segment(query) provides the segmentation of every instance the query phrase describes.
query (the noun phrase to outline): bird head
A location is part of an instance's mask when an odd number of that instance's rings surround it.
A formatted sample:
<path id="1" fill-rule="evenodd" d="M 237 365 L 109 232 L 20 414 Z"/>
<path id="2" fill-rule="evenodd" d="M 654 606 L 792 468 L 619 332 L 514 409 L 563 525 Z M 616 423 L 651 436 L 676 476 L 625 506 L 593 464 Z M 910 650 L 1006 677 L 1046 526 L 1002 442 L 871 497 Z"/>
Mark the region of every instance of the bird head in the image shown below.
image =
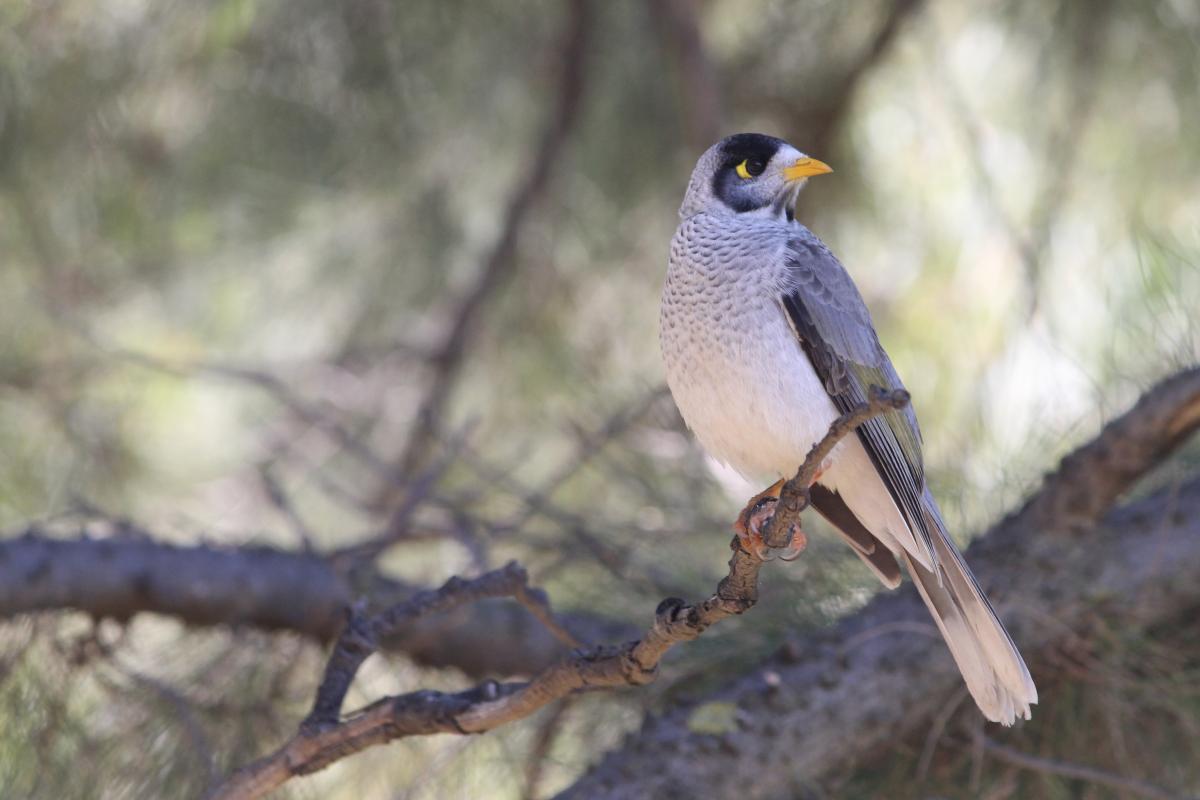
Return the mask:
<path id="1" fill-rule="evenodd" d="M 743 133 L 728 137 L 714 145 L 701 156 L 693 172 L 680 212 L 683 218 L 702 212 L 766 215 L 791 218 L 797 195 L 810 177 L 833 171 L 828 165 L 801 152 L 781 139 L 756 133 Z"/>

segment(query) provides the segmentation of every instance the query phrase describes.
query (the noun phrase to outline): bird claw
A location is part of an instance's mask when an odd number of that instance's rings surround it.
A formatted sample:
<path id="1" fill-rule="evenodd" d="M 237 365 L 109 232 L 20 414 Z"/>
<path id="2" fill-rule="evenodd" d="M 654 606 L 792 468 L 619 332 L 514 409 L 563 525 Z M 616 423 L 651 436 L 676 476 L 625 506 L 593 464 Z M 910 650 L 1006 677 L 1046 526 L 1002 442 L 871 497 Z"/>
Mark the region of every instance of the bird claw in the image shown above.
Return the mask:
<path id="1" fill-rule="evenodd" d="M 744 551 L 764 562 L 773 560 L 774 556 L 770 554 L 770 548 L 767 546 L 760 533 L 738 531 L 737 533 L 739 544 Z"/>
<path id="2" fill-rule="evenodd" d="M 806 548 L 807 544 L 807 538 L 804 532 L 798 526 L 794 526 L 789 533 L 789 539 L 783 551 L 779 554 L 779 558 L 783 561 L 790 562 L 796 561 Z"/>
<path id="3" fill-rule="evenodd" d="M 762 496 L 751 502 L 742 512 L 733 526 L 742 549 L 762 561 L 772 560 L 775 556 L 771 554 L 771 548 L 767 545 L 763 536 L 763 529 L 774 515 L 778 498 L 770 496 Z M 789 533 L 787 543 L 778 555 L 780 559 L 788 562 L 796 560 L 806 547 L 808 539 L 798 525 L 793 525 Z"/>

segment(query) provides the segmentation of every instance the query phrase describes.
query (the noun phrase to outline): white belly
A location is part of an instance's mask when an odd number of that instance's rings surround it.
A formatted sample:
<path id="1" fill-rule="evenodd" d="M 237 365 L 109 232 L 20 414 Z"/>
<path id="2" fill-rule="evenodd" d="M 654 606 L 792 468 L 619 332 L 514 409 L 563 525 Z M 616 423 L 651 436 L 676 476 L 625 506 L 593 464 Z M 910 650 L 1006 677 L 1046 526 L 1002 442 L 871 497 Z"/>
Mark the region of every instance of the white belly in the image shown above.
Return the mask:
<path id="1" fill-rule="evenodd" d="M 742 298 L 718 311 L 714 318 L 706 319 L 703 307 L 663 322 L 662 341 L 669 387 L 686 422 L 709 453 L 749 478 L 793 475 L 814 443 L 826 433 L 837 412 L 778 304 L 770 299 Z"/>
<path id="2" fill-rule="evenodd" d="M 793 476 L 814 444 L 824 437 L 838 413 L 780 307 L 772 301 L 741 297 L 734 303 L 724 304 L 714 317 L 706 318 L 705 303 L 663 319 L 661 338 L 668 383 L 681 414 L 708 453 L 752 480 Z M 919 561 L 927 561 L 857 436 L 850 435 L 835 448 L 820 483 L 838 492 L 855 516 L 894 553 L 899 551 L 901 542 L 910 542 Z"/>

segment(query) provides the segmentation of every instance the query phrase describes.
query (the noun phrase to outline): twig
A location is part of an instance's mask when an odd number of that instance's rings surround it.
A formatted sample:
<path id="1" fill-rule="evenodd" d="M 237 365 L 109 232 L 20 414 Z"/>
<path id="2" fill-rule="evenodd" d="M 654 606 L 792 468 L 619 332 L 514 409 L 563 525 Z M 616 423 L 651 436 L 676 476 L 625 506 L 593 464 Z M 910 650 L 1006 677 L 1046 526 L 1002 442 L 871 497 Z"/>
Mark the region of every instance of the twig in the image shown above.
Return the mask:
<path id="1" fill-rule="evenodd" d="M 109 661 L 114 669 L 136 684 L 142 691 L 137 693 L 143 695 L 148 691 L 157 695 L 173 709 L 173 716 L 181 726 L 190 746 L 191 753 L 199 763 L 210 782 L 218 778 L 217 767 L 210 738 L 200 723 L 192 702 L 184 694 L 167 683 L 139 671 L 114 657 Z M 123 691 L 134 694 L 99 671 L 96 676 L 103 683 L 107 683 L 113 691 Z"/>
<path id="2" fill-rule="evenodd" d="M 631 553 L 606 541 L 591 529 L 589 522 L 579 515 L 561 507 L 549 497 L 544 486 L 536 490 L 525 486 L 507 470 L 490 463 L 479 453 L 469 452 L 463 462 L 465 466 L 491 486 L 508 493 L 513 499 L 522 504 L 524 510 L 516 517 L 491 526 L 493 535 L 513 531 L 515 524 L 525 525 L 536 516 L 540 515 L 559 526 L 564 533 L 584 546 L 600 565 L 618 579 L 629 580 L 628 564 Z"/>
<path id="3" fill-rule="evenodd" d="M 896 0 L 887 5 L 888 12 L 867 44 L 845 71 L 829 84 L 822 98 L 824 102 L 820 106 L 820 113 L 810 114 L 811 118 L 806 126 L 807 134 L 803 147 L 809 152 L 820 154 L 827 153 L 832 149 L 834 138 L 853 105 L 857 90 L 865 81 L 867 75 L 882 62 L 906 22 L 917 14 L 926 0 Z"/>
<path id="4" fill-rule="evenodd" d="M 558 73 L 561 77 L 557 94 L 557 103 L 534 149 L 531 166 L 523 181 L 514 192 L 509 203 L 499 237 L 485 261 L 477 278 L 459 305 L 449 329 L 430 360 L 434 374 L 417 410 L 414 427 L 399 461 L 398 475 L 406 476 L 416 469 L 434 438 L 431 434 L 440 421 L 439 417 L 457 379 L 472 339 L 478 330 L 482 307 L 515 268 L 518 236 L 535 202 L 547 186 L 560 153 L 577 121 L 585 84 L 585 56 L 591 29 L 592 6 L 590 0 L 572 0 L 568 13 Z"/>
<path id="5" fill-rule="evenodd" d="M 897 411 L 907 406 L 910 400 L 910 394 L 902 389 L 888 390 L 872 385 L 868 392 L 869 397 L 867 402 L 841 415 L 832 425 L 825 437 L 810 451 L 796 474 L 783 485 L 774 516 L 768 521 L 763 534 L 764 541 L 770 548 L 779 548 L 788 546 L 787 539 L 793 526 L 799 526 L 801 512 L 807 508 L 810 502 L 809 491 L 824 461 L 843 438 L 869 420 L 890 411 Z"/>
<path id="6" fill-rule="evenodd" d="M 267 498 L 273 507 L 280 512 L 300 541 L 304 553 L 311 554 L 315 552 L 313 532 L 296 508 L 276 476 L 270 463 L 265 463 L 260 466 L 259 475 Z"/>
<path id="7" fill-rule="evenodd" d="M 968 696 L 967 688 L 963 686 L 956 690 L 943 707 L 933 718 L 919 758 L 915 777 L 920 784 L 925 782 L 934 756 L 950 719 Z"/>
<path id="8" fill-rule="evenodd" d="M 982 741 L 984 749 L 999 760 L 1029 770 L 1093 783 L 1157 800 L 1197 800 L 1194 797 L 1175 793 L 1143 780 L 1114 774 L 1092 767 L 1029 755 L 1004 745 L 995 742 L 985 737 Z"/>
<path id="9" fill-rule="evenodd" d="M 514 599 L 525 608 L 565 646 L 569 648 L 579 648 L 585 644 L 563 626 L 553 614 L 548 597 L 542 589 L 524 583 L 519 585 L 513 595 Z"/>
<path id="10" fill-rule="evenodd" d="M 524 800 L 536 800 L 544 772 L 545 764 L 562 725 L 565 716 L 572 703 L 571 698 L 566 698 L 550 709 L 538 729 L 528 759 L 525 774 Z"/>
<path id="11" fill-rule="evenodd" d="M 471 580 L 452 577 L 440 589 L 423 591 L 368 618 L 356 608 L 350 610 L 347 623 L 337 642 L 329 659 L 312 710 L 301 726 L 302 731 L 318 729 L 336 723 L 345 697 L 362 663 L 379 648 L 381 641 L 421 617 L 434 612 L 443 612 L 486 598 L 515 597 L 541 620 L 551 620 L 556 635 L 564 635 L 571 646 L 578 644 L 557 622 L 553 622 L 545 595 L 529 589 L 527 572 L 514 561 L 504 567 Z"/>
<path id="12" fill-rule="evenodd" d="M 681 84 L 686 116 L 686 130 L 690 145 L 699 153 L 719 138 L 722 127 L 722 107 L 721 94 L 712 61 L 709 57 L 697 19 L 699 12 L 696 0 L 650 0 L 651 16 L 675 58 L 677 77 Z"/>
<path id="13" fill-rule="evenodd" d="M 552 496 L 609 444 L 616 440 L 643 417 L 654 404 L 668 392 L 666 386 L 658 386 L 635 400 L 621 407 L 607 418 L 603 424 L 593 430 L 580 432 L 576 446 L 557 471 L 534 490 L 522 493 L 523 510 L 514 518 L 498 527 L 513 530 L 522 528 L 536 515 L 545 511 Z"/>
<path id="14" fill-rule="evenodd" d="M 367 540 L 338 549 L 330 555 L 335 561 L 360 564 L 377 558 L 390 547 L 412 536 L 411 522 L 414 515 L 424 502 L 430 499 L 435 486 L 455 464 L 466 444 L 472 426 L 467 426 L 449 441 L 437 460 L 423 469 L 405 484 L 405 492 L 397 507 L 390 515 L 381 532 Z"/>
<path id="15" fill-rule="evenodd" d="M 757 579 L 764 562 L 740 549 L 734 539 L 728 573 L 711 598 L 693 607 L 674 597 L 660 602 L 653 624 L 639 640 L 617 647 L 603 646 L 575 653 L 544 671 L 528 682 L 500 683 L 489 681 L 463 692 L 449 694 L 435 691 L 422 691 L 381 699 L 341 722 L 320 725 L 306 720 L 297 735 L 273 754 L 238 771 L 210 795 L 211 800 L 248 800 L 261 797 L 295 776 L 315 772 L 340 759 L 374 745 L 411 736 L 439 733 L 481 733 L 528 716 L 544 706 L 577 691 L 645 685 L 656 679 L 660 660 L 674 645 L 697 638 L 711 625 L 748 610 L 757 601 Z M 310 720 L 321 717 L 344 696 L 343 683 L 348 686 L 345 667 L 331 659 L 322 687 L 331 686 L 327 697 L 319 697 Z M 361 630 L 347 638 L 348 646 L 338 645 L 347 666 L 362 662 L 358 654 L 367 642 Z"/>
<path id="16" fill-rule="evenodd" d="M 952 78 L 952 71 L 939 62 L 930 73 L 942 82 L 942 90 L 952 113 L 958 118 L 981 198 L 1009 240 L 1024 270 L 1027 290 L 1026 319 L 1032 319 L 1038 311 L 1044 257 L 1055 223 L 1068 196 L 1071 181 L 1082 151 L 1077 145 L 1086 130 L 1097 97 L 1096 62 L 1097 54 L 1105 52 L 1105 36 L 1113 3 L 1094 2 L 1081 9 L 1071 48 L 1071 100 L 1066 112 L 1055 126 L 1052 115 L 1048 115 L 1046 177 L 1039 189 L 1034 208 L 1027 222 L 1018 221 L 1001 202 L 1001 194 L 984 156 L 985 131 L 968 103 L 967 96 Z M 943 42 L 935 41 L 929 52 L 943 53 Z"/>
<path id="17" fill-rule="evenodd" d="M 562 627 L 553 621 L 545 595 L 529 587 L 524 570 L 514 563 L 469 582 L 455 577 L 439 590 L 423 592 L 369 620 L 354 612 L 328 661 L 313 709 L 295 736 L 278 751 L 238 771 L 212 793 L 213 800 L 249 800 L 263 796 L 295 776 L 315 772 L 340 759 L 374 745 L 411 736 L 438 733 L 478 734 L 526 717 L 550 703 L 578 691 L 645 685 L 656 679 L 661 658 L 675 645 L 697 638 L 716 623 L 749 610 L 758 600 L 758 575 L 765 561 L 743 550 L 734 537 L 728 572 L 710 598 L 694 606 L 672 596 L 659 603 L 653 623 L 640 639 L 623 645 L 579 650 L 526 682 L 498 683 L 489 681 L 457 694 L 423 691 L 381 699 L 346 719 L 338 722 L 341 705 L 357 670 L 386 633 L 431 611 L 443 610 L 486 597 L 513 596 L 558 632 Z M 866 420 L 906 404 L 907 393 L 872 389 L 870 401 L 837 419 L 823 439 L 813 447 L 795 479 L 805 492 L 819 465 L 838 442 Z"/>
<path id="18" fill-rule="evenodd" d="M 793 142 L 807 152 L 823 158 L 830 157 L 838 134 L 853 108 L 860 89 L 868 83 L 868 78 L 885 60 L 907 24 L 916 17 L 926 5 L 926 0 L 896 0 L 882 5 L 886 10 L 871 35 L 850 59 L 840 64 L 821 64 L 822 74 L 817 86 L 788 80 L 763 80 L 763 74 L 773 69 L 768 59 L 787 44 L 781 36 L 788 37 L 792 31 L 788 25 L 778 25 L 772 42 L 758 41 L 758 46 L 726 70 L 732 75 L 757 75 L 759 80 L 743 82 L 733 98 L 740 111 L 778 113 L 779 109 L 794 109 L 794 113 L 778 122 Z M 809 15 L 800 24 L 811 28 L 813 15 Z M 806 101 L 797 103 L 797 95 L 810 95 Z M 816 35 L 826 35 L 828 31 L 818 31 Z"/>
<path id="19" fill-rule="evenodd" d="M 240 383 L 258 388 L 291 412 L 301 422 L 323 432 L 372 471 L 385 475 L 389 473 L 388 465 L 362 438 L 340 423 L 333 414 L 294 391 L 285 380 L 270 372 L 254 367 L 199 360 L 176 363 L 161 359 L 149 353 L 109 346 L 89 335 L 87 341 L 107 353 L 134 365 L 182 378 L 202 376 Z"/>

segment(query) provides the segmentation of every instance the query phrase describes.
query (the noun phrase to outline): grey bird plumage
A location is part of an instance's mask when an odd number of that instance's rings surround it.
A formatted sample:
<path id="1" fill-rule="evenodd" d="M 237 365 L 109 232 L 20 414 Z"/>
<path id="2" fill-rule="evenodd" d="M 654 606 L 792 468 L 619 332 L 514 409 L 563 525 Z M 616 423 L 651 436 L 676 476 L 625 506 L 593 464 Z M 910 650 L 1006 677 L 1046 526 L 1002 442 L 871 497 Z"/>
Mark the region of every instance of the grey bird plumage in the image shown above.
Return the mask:
<path id="1" fill-rule="evenodd" d="M 902 389 L 902 383 L 876 335 L 867 307 L 847 271 L 823 243 L 793 217 L 794 200 L 809 176 L 830 170 L 779 139 L 755 134 L 738 134 L 711 147 L 698 161 L 680 209 L 681 222 L 671 243 L 660 317 L 660 335 L 669 386 L 685 421 L 711 455 L 747 476 L 789 477 L 839 414 L 861 402 L 871 384 Z M 836 447 L 812 492 L 813 503 L 885 585 L 892 589 L 900 583 L 899 562 L 904 564 L 941 631 L 975 701 L 988 719 L 1006 724 L 1028 715 L 1038 695 L 1024 661 L 950 538 L 923 474 L 920 431 L 912 407 L 874 419 Z"/>

